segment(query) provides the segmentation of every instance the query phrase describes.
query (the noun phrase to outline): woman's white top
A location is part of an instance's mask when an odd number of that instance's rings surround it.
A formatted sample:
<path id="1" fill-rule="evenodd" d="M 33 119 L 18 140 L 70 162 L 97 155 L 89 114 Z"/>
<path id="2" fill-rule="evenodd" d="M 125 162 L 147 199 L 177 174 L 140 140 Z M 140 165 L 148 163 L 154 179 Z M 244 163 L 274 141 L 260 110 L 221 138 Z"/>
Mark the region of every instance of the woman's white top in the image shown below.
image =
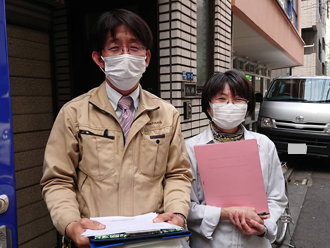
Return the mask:
<path id="1" fill-rule="evenodd" d="M 191 209 L 187 220 L 189 229 L 193 232 L 189 243 L 192 248 L 206 248 L 210 247 L 219 248 L 232 248 L 236 247 L 243 248 L 271 248 L 271 244 L 276 238 L 277 227 L 276 223 L 284 211 L 287 202 L 287 198 L 285 194 L 285 184 L 280 162 L 278 156 L 274 143 L 266 136 L 258 133 L 247 131 L 244 127 L 244 140 L 256 139 L 257 141 L 263 176 L 270 214 L 270 218 L 264 222 L 268 230 L 268 235 L 262 238 L 256 235 L 250 236 L 243 235 L 230 221 L 220 221 L 221 211 L 221 207 L 208 206 L 206 204 L 198 168 L 194 151 L 194 146 L 212 143 L 216 143 L 213 137 L 213 135 L 209 125 L 204 132 L 192 138 L 186 140 L 186 145 L 191 164 L 193 175 L 191 198 Z"/>

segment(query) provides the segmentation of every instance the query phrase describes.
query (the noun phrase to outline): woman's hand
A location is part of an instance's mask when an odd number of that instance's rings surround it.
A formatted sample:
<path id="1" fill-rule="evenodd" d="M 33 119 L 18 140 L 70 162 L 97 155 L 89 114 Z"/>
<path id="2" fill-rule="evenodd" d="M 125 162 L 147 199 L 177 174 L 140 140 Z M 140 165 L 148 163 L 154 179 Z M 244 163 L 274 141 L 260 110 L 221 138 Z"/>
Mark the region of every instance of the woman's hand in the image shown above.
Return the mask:
<path id="1" fill-rule="evenodd" d="M 235 211 L 235 214 L 229 213 L 229 218 L 235 227 L 237 227 L 243 235 L 262 235 L 264 232 L 265 234 L 265 228 L 263 224 L 263 220 L 262 219 L 262 223 L 258 222 L 253 219 L 250 219 L 246 218 L 246 215 L 244 211 Z"/>
<path id="2" fill-rule="evenodd" d="M 235 213 L 236 212 L 244 212 L 245 214 L 245 220 L 246 218 L 248 225 L 251 219 L 263 225 L 264 223 L 263 219 L 269 218 L 266 216 L 258 216 L 257 213 L 258 213 L 255 208 L 251 207 L 237 207 L 239 206 L 235 207 L 223 208 L 225 214 L 223 216 L 221 213 L 222 219 L 229 219 L 230 221 L 230 212 L 233 216 Z"/>

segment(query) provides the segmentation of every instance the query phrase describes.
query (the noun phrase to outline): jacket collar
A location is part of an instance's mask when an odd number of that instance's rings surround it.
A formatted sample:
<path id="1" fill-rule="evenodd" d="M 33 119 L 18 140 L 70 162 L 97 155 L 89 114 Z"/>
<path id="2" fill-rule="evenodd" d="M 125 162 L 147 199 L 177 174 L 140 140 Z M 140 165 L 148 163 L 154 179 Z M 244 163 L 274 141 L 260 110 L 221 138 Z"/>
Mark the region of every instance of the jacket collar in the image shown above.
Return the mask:
<path id="1" fill-rule="evenodd" d="M 215 143 L 215 141 L 209 124 L 202 134 L 200 139 L 199 141 L 199 145 Z M 259 143 L 259 142 L 254 132 L 248 131 L 243 125 L 244 133 L 244 139 L 247 140 L 252 139 L 256 139 L 258 144 L 258 148 L 260 146 Z"/>
<path id="2" fill-rule="evenodd" d="M 143 112 L 148 111 L 152 111 L 157 109 L 160 108 L 159 104 L 154 100 L 158 99 L 158 98 L 148 92 L 143 90 L 141 86 L 142 85 L 139 85 L 140 89 L 140 99 L 139 104 L 135 118 L 135 119 L 139 117 Z"/>
<path id="3" fill-rule="evenodd" d="M 104 81 L 92 94 L 91 98 L 90 98 L 89 102 L 97 107 L 102 111 L 105 111 L 112 115 L 113 117 L 117 119 L 117 117 L 115 113 L 115 111 L 109 101 L 106 90 L 106 81 Z M 142 89 L 141 85 L 139 85 L 140 89 L 139 104 L 137 112 L 135 118 L 136 118 L 142 113 L 149 110 L 150 111 L 159 108 L 159 104 L 158 106 L 154 101 L 152 97 L 150 97 L 150 94 Z"/>

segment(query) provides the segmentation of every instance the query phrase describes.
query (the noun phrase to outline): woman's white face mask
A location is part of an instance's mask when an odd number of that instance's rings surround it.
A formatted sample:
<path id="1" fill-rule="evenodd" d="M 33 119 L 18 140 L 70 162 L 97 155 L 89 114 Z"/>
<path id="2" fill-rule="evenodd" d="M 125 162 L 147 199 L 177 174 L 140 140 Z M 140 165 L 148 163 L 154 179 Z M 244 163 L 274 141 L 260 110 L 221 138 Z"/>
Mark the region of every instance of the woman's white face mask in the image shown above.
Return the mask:
<path id="1" fill-rule="evenodd" d="M 119 55 L 108 57 L 101 57 L 105 63 L 105 69 L 100 68 L 105 74 L 107 78 L 113 86 L 120 90 L 125 91 L 132 89 L 139 81 L 145 71 L 146 67 L 146 57 L 137 56 L 128 54 Z"/>
<path id="2" fill-rule="evenodd" d="M 246 116 L 247 108 L 247 104 L 236 104 L 228 103 L 230 104 L 218 103 L 210 103 L 210 107 L 211 107 L 213 111 L 213 115 L 212 120 L 217 126 L 223 129 L 232 129 L 236 127 L 244 121 Z"/>

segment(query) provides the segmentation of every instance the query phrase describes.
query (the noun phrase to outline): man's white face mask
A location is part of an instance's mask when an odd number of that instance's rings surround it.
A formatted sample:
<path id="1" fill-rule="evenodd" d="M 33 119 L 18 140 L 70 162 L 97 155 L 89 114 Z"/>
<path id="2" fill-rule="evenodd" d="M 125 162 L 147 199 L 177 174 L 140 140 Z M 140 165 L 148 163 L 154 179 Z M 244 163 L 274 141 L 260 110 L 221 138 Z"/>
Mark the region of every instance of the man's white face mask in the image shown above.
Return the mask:
<path id="1" fill-rule="evenodd" d="M 105 69 L 100 68 L 105 74 L 107 78 L 113 86 L 120 90 L 125 91 L 132 89 L 139 81 L 145 71 L 146 67 L 146 57 L 137 56 L 128 54 L 119 55 L 107 57 L 101 57 L 105 63 Z"/>
<path id="2" fill-rule="evenodd" d="M 217 126 L 223 129 L 232 129 L 236 127 L 244 121 L 245 119 L 246 114 L 247 110 L 247 104 L 236 104 L 228 103 L 230 104 L 218 103 L 210 103 L 210 105 L 213 111 L 213 115 L 212 120 Z"/>

